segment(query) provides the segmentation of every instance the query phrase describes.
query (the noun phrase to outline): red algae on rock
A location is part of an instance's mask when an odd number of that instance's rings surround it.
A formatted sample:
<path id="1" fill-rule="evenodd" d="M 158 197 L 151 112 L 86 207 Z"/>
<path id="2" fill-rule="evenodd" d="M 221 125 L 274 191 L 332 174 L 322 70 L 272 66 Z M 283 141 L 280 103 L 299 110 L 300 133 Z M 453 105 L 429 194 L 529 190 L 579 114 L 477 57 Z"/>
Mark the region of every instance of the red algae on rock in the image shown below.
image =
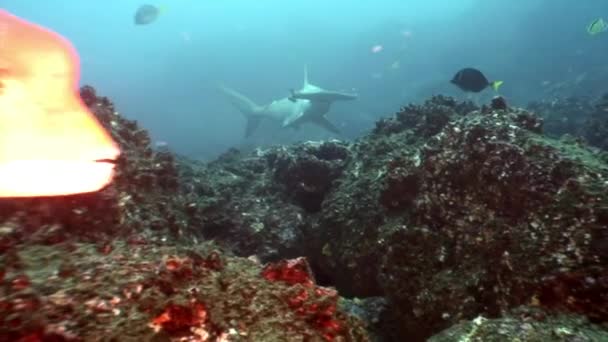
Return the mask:
<path id="1" fill-rule="evenodd" d="M 207 312 L 204 304 L 194 300 L 186 305 L 181 305 L 172 303 L 168 303 L 165 307 L 163 312 L 152 320 L 151 327 L 157 331 L 161 329 L 171 334 L 182 334 L 186 335 L 195 331 L 199 336 L 203 331 L 206 334 L 199 337 L 206 339 L 210 335 L 204 330 L 204 326 L 207 316 Z"/>
<path id="2" fill-rule="evenodd" d="M 313 280 L 312 272 L 305 258 L 300 257 L 295 259 L 287 260 L 283 260 L 276 263 L 267 265 L 262 272 L 263 277 L 269 281 L 280 282 L 290 285 L 289 295 L 283 298 L 289 307 L 298 315 L 302 317 L 316 329 L 321 332 L 324 339 L 328 341 L 333 341 L 342 331 L 345 322 L 341 322 L 337 314 L 338 293 L 333 289 L 316 286 Z"/>
<path id="3" fill-rule="evenodd" d="M 285 260 L 272 264 L 267 265 L 262 272 L 262 276 L 268 280 L 273 281 L 281 281 L 291 285 L 296 284 L 302 284 L 308 286 L 310 286 L 314 284 L 313 276 L 308 263 L 305 258 L 296 258 L 298 259 Z"/>
<path id="4" fill-rule="evenodd" d="M 205 217 L 197 210 L 198 195 L 183 191 L 177 163 L 172 153 L 152 150 L 147 132 L 134 122 L 121 117 L 108 99 L 97 96 L 92 88 L 86 87 L 81 90 L 85 102 L 124 151 L 117 164 L 115 182 L 101 192 L 60 198 L 0 201 L 0 341 L 242 341 L 368 341 L 367 335 L 360 321 L 336 309 L 337 293 L 316 287 L 309 273 L 279 271 L 277 278 L 292 279 L 294 284 L 266 280 L 260 265 L 245 258 L 234 257 L 224 248 L 203 238 L 201 230 Z M 305 300 L 292 307 L 287 300 L 303 287 L 307 293 Z"/>
<path id="5" fill-rule="evenodd" d="M 19 267 L 11 267 L 0 285 L 3 290 L 0 306 L 4 314 L 0 318 L 0 336 L 11 341 L 21 340 L 44 341 L 54 338 L 65 341 L 91 340 L 103 336 L 103 340 L 144 341 L 160 338 L 170 341 L 233 341 L 244 340 L 283 341 L 289 340 L 362 341 L 368 340 L 359 322 L 336 309 L 338 297 L 334 290 L 318 287 L 309 281 L 289 284 L 276 278 L 272 282 L 266 279 L 260 266 L 246 259 L 226 256 L 213 246 L 190 248 L 146 244 L 133 247 L 124 242 L 115 242 L 111 254 L 99 253 L 94 244 L 79 244 L 68 253 L 61 246 L 25 247 L 19 253 L 22 263 Z M 59 277 L 56 272 L 60 268 L 60 263 L 52 263 L 36 270 L 46 259 L 61 258 L 73 265 L 76 271 Z M 21 271 L 30 272 L 32 278 L 28 283 L 23 280 Z M 294 265 L 288 261 L 279 264 Z"/>

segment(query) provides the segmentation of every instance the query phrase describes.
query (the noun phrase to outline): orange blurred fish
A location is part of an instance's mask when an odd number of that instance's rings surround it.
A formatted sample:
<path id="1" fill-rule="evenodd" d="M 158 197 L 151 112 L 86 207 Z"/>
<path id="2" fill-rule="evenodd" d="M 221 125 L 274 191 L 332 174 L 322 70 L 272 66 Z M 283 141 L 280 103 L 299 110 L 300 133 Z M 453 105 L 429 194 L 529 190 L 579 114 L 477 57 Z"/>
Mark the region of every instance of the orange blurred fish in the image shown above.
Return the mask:
<path id="1" fill-rule="evenodd" d="M 69 41 L 57 34 L 40 26 L 28 22 L 0 9 L 0 197 L 29 197 L 65 195 L 97 191 L 110 183 L 114 174 L 114 162 L 121 153 L 117 145 L 83 103 L 78 95 L 79 60 L 76 52 Z"/>

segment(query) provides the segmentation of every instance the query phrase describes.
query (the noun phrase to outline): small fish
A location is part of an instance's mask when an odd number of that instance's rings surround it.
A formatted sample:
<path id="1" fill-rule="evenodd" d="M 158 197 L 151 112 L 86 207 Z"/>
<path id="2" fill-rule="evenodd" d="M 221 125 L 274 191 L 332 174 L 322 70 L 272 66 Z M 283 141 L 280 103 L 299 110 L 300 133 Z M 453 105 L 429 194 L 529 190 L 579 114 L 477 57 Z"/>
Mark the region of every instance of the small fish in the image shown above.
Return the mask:
<path id="1" fill-rule="evenodd" d="M 588 34 L 592 35 L 596 35 L 597 34 L 602 33 L 608 30 L 608 23 L 607 23 L 602 19 L 604 18 L 599 18 L 594 20 L 587 26 L 587 30 Z"/>
<path id="2" fill-rule="evenodd" d="M 376 45 L 372 47 L 371 50 L 372 53 L 378 53 L 382 51 L 383 50 L 383 46 L 381 45 Z"/>
<path id="3" fill-rule="evenodd" d="M 394 61 L 389 67 L 390 69 L 395 70 L 400 68 L 400 61 L 398 60 L 396 61 Z"/>
<path id="4" fill-rule="evenodd" d="M 160 140 L 158 141 L 156 141 L 154 145 L 156 146 L 154 147 L 160 148 L 164 148 L 169 146 L 168 142 Z"/>
<path id="5" fill-rule="evenodd" d="M 137 25 L 146 25 L 150 24 L 156 20 L 161 12 L 159 8 L 153 5 L 145 4 L 139 7 L 135 13 L 134 18 L 134 23 Z"/>
<path id="6" fill-rule="evenodd" d="M 496 91 L 498 91 L 498 88 L 502 85 L 503 81 L 497 81 L 489 82 L 482 72 L 476 69 L 472 68 L 464 68 L 457 72 L 453 78 L 450 82 L 454 84 L 464 91 L 471 92 L 480 92 L 489 86 L 490 86 Z"/>

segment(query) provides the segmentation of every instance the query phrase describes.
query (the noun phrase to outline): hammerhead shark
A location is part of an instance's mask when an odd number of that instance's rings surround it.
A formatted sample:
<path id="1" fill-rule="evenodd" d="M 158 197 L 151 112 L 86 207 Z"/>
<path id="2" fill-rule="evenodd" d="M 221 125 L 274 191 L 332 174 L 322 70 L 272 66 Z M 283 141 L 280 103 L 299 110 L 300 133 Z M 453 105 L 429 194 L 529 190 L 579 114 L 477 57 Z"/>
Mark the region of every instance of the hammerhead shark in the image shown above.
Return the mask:
<path id="1" fill-rule="evenodd" d="M 290 90 L 291 95 L 287 97 L 272 101 L 271 103 L 262 106 L 258 105 L 248 98 L 234 90 L 220 85 L 220 90 L 226 95 L 231 103 L 246 117 L 247 121 L 245 136 L 249 137 L 258 126 L 263 119 L 270 119 L 281 122 L 283 127 L 289 127 L 298 128 L 304 123 L 308 122 L 322 127 L 333 133 L 339 133 L 338 128 L 328 120 L 325 116 L 330 109 L 332 103 L 336 101 L 353 100 L 357 98 L 357 94 L 352 94 L 326 90 L 310 83 L 309 84 L 307 68 L 305 66 L 304 73 L 304 80 L 302 88 L 298 90 Z"/>

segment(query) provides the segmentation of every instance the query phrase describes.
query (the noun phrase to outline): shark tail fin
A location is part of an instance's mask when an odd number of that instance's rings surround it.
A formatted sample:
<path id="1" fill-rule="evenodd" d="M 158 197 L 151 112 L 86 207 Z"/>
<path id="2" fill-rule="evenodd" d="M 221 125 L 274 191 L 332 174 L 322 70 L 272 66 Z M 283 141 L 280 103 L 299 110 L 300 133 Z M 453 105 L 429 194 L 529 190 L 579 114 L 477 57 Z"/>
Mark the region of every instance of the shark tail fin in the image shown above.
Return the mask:
<path id="1" fill-rule="evenodd" d="M 245 96 L 232 89 L 220 84 L 218 87 L 221 92 L 226 95 L 230 103 L 240 111 L 243 115 L 247 117 L 254 116 L 258 113 L 261 107 Z"/>
<path id="2" fill-rule="evenodd" d="M 245 136 L 249 137 L 253 132 L 260 124 L 261 118 L 258 114 L 261 110 L 261 107 L 256 104 L 251 100 L 245 96 L 232 89 L 220 84 L 218 87 L 221 92 L 225 94 L 228 98 L 229 102 L 241 112 L 245 117 L 247 121 Z"/>

